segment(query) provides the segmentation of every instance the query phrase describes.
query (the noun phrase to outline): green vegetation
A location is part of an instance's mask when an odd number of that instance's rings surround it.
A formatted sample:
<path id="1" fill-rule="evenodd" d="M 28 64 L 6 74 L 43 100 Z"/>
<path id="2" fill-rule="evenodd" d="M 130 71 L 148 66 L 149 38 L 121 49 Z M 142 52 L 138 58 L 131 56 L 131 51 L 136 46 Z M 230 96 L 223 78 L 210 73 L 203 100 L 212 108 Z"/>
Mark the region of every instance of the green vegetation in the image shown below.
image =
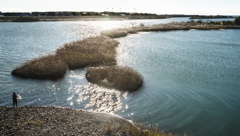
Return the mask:
<path id="1" fill-rule="evenodd" d="M 119 90 L 130 91 L 135 91 L 139 89 L 142 85 L 143 83 L 143 79 L 142 77 L 138 72 L 131 68 L 126 66 L 125 67 L 111 66 L 109 67 L 90 68 L 87 69 L 86 77 L 88 81 L 99 85 L 108 88 L 114 88 Z"/>
<path id="2" fill-rule="evenodd" d="M 60 57 L 53 55 L 48 55 L 50 56 L 46 56 L 34 59 L 30 61 L 28 61 L 21 66 L 16 68 L 12 71 L 12 75 L 13 75 L 25 78 L 29 78 L 44 79 L 55 79 L 63 77 L 66 72 L 66 69 L 67 65 L 62 61 Z"/>
<path id="3" fill-rule="evenodd" d="M 236 25 L 240 25 L 240 17 L 236 17 L 238 18 L 235 18 L 235 23 Z"/>
<path id="4" fill-rule="evenodd" d="M 13 20 L 11 21 L 14 22 L 35 22 L 40 21 L 39 18 L 35 17 L 27 17 L 29 16 L 25 17 L 20 16 L 20 17 Z"/>
<path id="5" fill-rule="evenodd" d="M 114 49 L 118 46 L 119 42 L 105 36 L 99 36 L 95 37 L 90 37 L 83 40 L 68 43 L 57 49 L 56 54 L 56 55 L 61 57 L 63 61 L 67 64 L 69 69 L 72 69 L 83 68 L 87 66 L 109 65 L 116 65 L 116 58 L 115 60 L 116 54 L 116 49 Z"/>

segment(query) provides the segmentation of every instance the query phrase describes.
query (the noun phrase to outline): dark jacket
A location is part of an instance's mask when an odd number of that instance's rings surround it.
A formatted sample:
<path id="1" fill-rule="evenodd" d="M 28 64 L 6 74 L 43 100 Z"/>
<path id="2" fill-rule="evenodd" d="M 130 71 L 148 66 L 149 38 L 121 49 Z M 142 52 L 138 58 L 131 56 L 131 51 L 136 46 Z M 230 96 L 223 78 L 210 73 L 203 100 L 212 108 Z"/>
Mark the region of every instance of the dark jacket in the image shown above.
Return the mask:
<path id="1" fill-rule="evenodd" d="M 17 95 L 14 93 L 12 96 L 13 101 L 17 101 Z"/>

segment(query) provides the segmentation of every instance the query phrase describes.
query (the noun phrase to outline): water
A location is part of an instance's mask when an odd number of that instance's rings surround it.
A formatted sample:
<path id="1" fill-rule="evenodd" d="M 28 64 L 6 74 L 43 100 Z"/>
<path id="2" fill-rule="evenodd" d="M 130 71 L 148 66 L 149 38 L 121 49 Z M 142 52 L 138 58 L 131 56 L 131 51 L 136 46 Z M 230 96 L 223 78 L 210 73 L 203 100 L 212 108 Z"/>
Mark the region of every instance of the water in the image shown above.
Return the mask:
<path id="1" fill-rule="evenodd" d="M 21 106 L 56 106 L 110 113 L 129 119 L 147 124 L 150 122 L 150 116 L 153 123 L 158 123 L 161 129 L 167 129 L 172 132 L 182 134 L 190 131 L 195 135 L 236 135 L 240 134 L 239 129 L 240 125 L 240 102 L 239 98 L 240 94 L 240 43 L 238 39 L 240 30 L 204 31 L 193 30 L 189 31 L 158 32 L 154 33 L 143 33 L 122 38 L 117 39 L 122 43 L 121 52 L 118 58 L 118 65 L 128 65 L 139 71 L 144 77 L 144 87 L 134 94 L 118 92 L 119 91 L 105 89 L 92 84 L 88 83 L 85 77 L 86 70 L 84 69 L 67 71 L 65 77 L 56 81 L 48 80 L 24 79 L 18 78 L 11 75 L 11 71 L 26 60 L 34 58 L 44 54 L 53 53 L 57 48 L 65 43 L 84 38 L 93 35 L 97 35 L 103 30 L 122 27 L 132 26 L 133 23 L 138 24 L 143 22 L 147 25 L 163 23 L 187 21 L 190 19 L 184 18 L 170 18 L 172 19 L 154 20 L 114 21 L 107 22 L 103 21 L 75 22 L 49 22 L 27 23 L 0 23 L 0 94 L 0 106 L 12 106 L 11 94 L 14 90 L 19 96 L 18 104 Z"/>
<path id="2" fill-rule="evenodd" d="M 151 113 L 152 121 L 159 124 L 160 128 L 165 128 L 183 133 L 191 131 L 197 135 L 235 135 L 239 134 L 240 112 L 240 102 L 239 98 L 240 94 L 240 44 L 238 37 L 240 30 L 208 31 L 198 31 L 192 30 L 190 31 L 158 32 L 156 33 L 145 33 L 138 35 L 132 35 L 119 40 L 124 46 L 118 60 L 118 65 L 129 65 L 133 67 L 143 74 L 145 83 L 143 89 L 132 96 L 129 96 L 127 101 L 124 101 L 133 112 L 140 111 L 132 118 L 143 118 L 144 115 L 149 122 L 148 114 Z M 127 117 L 126 113 L 117 112 L 120 116 Z"/>

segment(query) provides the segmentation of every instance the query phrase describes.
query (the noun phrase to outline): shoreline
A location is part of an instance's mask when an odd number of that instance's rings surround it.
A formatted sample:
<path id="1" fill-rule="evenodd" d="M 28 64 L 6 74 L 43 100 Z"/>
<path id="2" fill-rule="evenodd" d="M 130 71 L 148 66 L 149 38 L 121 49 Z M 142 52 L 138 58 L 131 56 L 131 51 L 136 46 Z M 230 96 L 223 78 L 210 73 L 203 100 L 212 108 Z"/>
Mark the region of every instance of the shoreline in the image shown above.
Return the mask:
<path id="1" fill-rule="evenodd" d="M 13 108 L 7 107 L 0 107 L 0 119 L 1 117 L 0 125 L 1 123 L 0 133 L 3 135 L 110 135 L 114 134 L 121 135 L 130 135 L 133 133 L 122 128 L 132 126 L 132 128 L 135 132 L 136 127 L 131 123 L 129 121 L 117 116 L 105 113 L 101 113 L 85 111 L 61 107 L 35 107 L 31 106 L 29 107 L 17 107 Z"/>
<path id="2" fill-rule="evenodd" d="M 152 19 L 167 19 L 165 18 L 146 18 L 148 17 L 142 18 L 133 18 L 117 16 L 105 16 L 107 17 L 99 16 L 34 16 L 32 17 L 36 17 L 40 19 L 41 20 L 36 22 L 47 22 L 64 21 L 120 21 L 135 20 Z M 0 22 L 13 22 L 11 21 L 17 18 L 19 18 L 19 16 L 3 16 L 1 17 L 0 15 Z"/>

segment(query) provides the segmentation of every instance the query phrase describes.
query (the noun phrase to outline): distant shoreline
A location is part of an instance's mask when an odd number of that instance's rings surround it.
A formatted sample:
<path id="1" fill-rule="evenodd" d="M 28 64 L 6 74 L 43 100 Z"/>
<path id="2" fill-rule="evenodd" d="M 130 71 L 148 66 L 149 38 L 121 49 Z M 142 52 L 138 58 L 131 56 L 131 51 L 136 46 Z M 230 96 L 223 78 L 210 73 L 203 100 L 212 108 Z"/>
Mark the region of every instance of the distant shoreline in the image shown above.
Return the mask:
<path id="1" fill-rule="evenodd" d="M 222 19 L 227 18 L 225 19 L 230 18 L 236 18 L 232 16 L 193 16 L 188 19 Z"/>
<path id="2" fill-rule="evenodd" d="M 123 21 L 130 20 L 147 19 L 166 19 L 164 18 L 159 18 L 143 17 L 129 17 L 113 16 L 104 16 L 106 17 L 100 16 L 33 16 L 39 18 L 40 21 L 37 22 L 42 22 L 59 21 Z M 18 16 L 0 16 L 0 22 L 13 22 L 11 21 L 20 17 Z"/>

